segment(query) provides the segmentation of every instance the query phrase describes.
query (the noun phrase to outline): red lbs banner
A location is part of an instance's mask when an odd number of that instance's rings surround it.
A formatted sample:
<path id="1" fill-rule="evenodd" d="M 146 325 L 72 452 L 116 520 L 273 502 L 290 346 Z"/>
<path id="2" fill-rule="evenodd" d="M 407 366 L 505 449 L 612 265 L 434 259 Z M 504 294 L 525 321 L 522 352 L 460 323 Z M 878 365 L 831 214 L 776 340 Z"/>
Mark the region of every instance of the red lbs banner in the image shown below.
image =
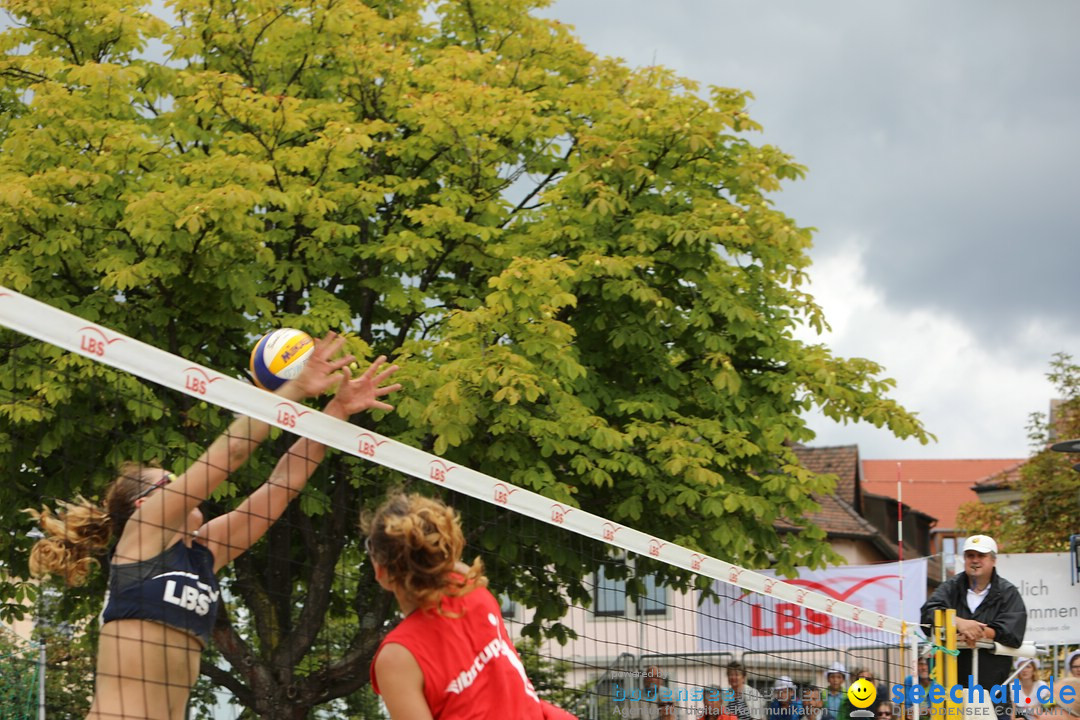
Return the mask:
<path id="1" fill-rule="evenodd" d="M 698 620 L 699 651 L 708 652 L 729 650 L 735 647 L 751 650 L 801 650 L 817 647 L 839 648 L 862 645 L 869 641 L 894 642 L 896 636 L 796 604 L 759 594 L 749 594 L 737 587 L 724 583 L 717 583 L 714 587 L 721 597 L 701 605 Z M 926 599 L 927 557 L 903 562 L 903 609 L 900 602 L 901 568 L 900 563 L 834 567 L 821 570 L 798 568 L 799 576 L 794 579 L 777 578 L 796 587 L 824 595 L 839 602 L 845 602 L 916 624 L 919 619 L 919 610 Z M 775 577 L 775 572 L 759 571 Z"/>

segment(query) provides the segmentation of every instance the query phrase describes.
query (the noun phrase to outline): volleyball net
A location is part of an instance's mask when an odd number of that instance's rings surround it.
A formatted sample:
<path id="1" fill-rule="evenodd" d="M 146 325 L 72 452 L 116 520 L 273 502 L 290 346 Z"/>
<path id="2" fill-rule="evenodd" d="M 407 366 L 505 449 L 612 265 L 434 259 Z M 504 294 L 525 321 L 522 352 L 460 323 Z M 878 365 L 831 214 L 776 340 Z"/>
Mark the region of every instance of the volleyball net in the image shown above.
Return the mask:
<path id="1" fill-rule="evenodd" d="M 914 672 L 910 626 L 880 608 L 859 607 L 824 591 L 737 566 L 622 525 L 379 434 L 376 425 L 351 424 L 261 390 L 242 380 L 0 287 L 0 398 L 0 460 L 10 483 L 29 492 L 38 507 L 81 496 L 99 499 L 123 461 L 154 463 L 180 474 L 238 413 L 264 421 L 276 428 L 269 441 L 202 506 L 207 518 L 226 513 L 262 483 L 299 435 L 336 448 L 266 536 L 221 574 L 222 606 L 193 701 L 206 717 L 230 717 L 242 707 L 267 718 L 289 705 L 342 718 L 382 717 L 366 680 L 374 650 L 398 618 L 392 597 L 376 584 L 357 525 L 362 511 L 377 506 L 391 487 L 439 496 L 461 513 L 469 560 L 479 554 L 530 677 L 543 697 L 583 718 L 716 716 L 721 709 L 740 720 L 763 720 L 771 703 L 793 697 L 813 716 L 836 717 L 837 693 L 828 691 L 828 668 L 843 665 L 846 683 L 861 669 L 885 690 Z M 96 572 L 87 587 L 71 591 L 37 622 L 94 638 L 106 573 Z M 2 562 L 6 572 L 25 571 L 32 521 L 7 508 Z"/>
<path id="2" fill-rule="evenodd" d="M 43 669 L 39 649 L 13 633 L 0 628 L 0 717 L 10 720 L 33 720 L 38 717 L 41 674 Z"/>

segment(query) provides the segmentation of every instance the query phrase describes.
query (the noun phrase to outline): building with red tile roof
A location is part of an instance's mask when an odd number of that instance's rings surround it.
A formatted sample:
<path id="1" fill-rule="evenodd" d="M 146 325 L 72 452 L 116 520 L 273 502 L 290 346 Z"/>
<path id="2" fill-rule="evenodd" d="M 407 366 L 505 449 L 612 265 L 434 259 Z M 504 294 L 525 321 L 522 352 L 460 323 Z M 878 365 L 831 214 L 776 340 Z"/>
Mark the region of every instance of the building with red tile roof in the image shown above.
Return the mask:
<path id="1" fill-rule="evenodd" d="M 1021 478 L 1021 470 L 1027 462 L 1024 461 L 983 479 L 976 483 L 972 488 L 982 503 L 1008 502 L 1015 503 L 1021 499 L 1021 493 L 1018 487 L 1018 483 Z"/>
<path id="2" fill-rule="evenodd" d="M 896 560 L 900 556 L 897 541 L 897 504 L 895 498 L 865 491 L 857 444 L 827 447 L 797 447 L 793 449 L 803 466 L 816 473 L 836 475 L 837 481 L 835 493 L 813 497 L 821 507 L 819 511 L 809 514 L 805 519 L 824 529 L 834 550 L 853 564 L 866 564 Z M 931 516 L 905 504 L 905 517 L 911 520 L 905 524 L 904 553 L 907 558 L 929 555 L 929 530 L 935 519 Z M 780 523 L 781 529 L 794 529 L 795 525 Z"/>
<path id="3" fill-rule="evenodd" d="M 1014 458 L 986 460 L 967 459 L 955 460 L 862 460 L 863 490 L 896 499 L 898 478 L 902 487 L 903 503 L 939 519 L 935 530 L 955 530 L 957 509 L 966 502 L 978 502 L 979 498 L 973 487 L 979 482 L 1021 465 L 1026 460 Z"/>
<path id="4" fill-rule="evenodd" d="M 863 488 L 865 492 L 897 498 L 899 478 L 904 504 L 937 518 L 937 522 L 931 531 L 930 553 L 941 556 L 940 579 L 952 574 L 955 554 L 960 542 L 966 535 L 965 529 L 957 527 L 956 517 L 958 509 L 967 502 L 979 502 L 980 498 L 974 487 L 980 482 L 1013 471 L 1024 463 L 1026 459 L 1009 458 L 1003 459 L 911 460 L 863 460 L 861 464 Z"/>

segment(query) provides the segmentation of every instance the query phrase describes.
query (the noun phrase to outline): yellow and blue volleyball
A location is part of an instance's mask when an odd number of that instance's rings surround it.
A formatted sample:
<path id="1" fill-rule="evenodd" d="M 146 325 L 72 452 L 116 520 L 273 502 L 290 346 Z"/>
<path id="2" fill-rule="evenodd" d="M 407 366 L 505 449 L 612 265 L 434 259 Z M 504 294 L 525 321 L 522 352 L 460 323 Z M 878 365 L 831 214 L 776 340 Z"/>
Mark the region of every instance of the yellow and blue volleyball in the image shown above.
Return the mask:
<path id="1" fill-rule="evenodd" d="M 258 387 L 272 391 L 299 375 L 314 349 L 314 340 L 306 333 L 293 329 L 280 329 L 268 333 L 259 339 L 251 353 L 250 368 L 252 379 Z"/>

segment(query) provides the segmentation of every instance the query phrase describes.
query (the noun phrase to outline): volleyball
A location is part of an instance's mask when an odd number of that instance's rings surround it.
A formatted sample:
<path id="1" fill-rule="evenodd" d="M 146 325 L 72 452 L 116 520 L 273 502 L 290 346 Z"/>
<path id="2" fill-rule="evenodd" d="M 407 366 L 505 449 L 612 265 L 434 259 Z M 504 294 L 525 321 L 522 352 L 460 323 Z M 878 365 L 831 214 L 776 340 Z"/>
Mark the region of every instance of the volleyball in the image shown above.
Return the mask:
<path id="1" fill-rule="evenodd" d="M 250 360 L 250 370 L 252 378 L 258 387 L 272 391 L 277 389 L 287 381 L 296 377 L 302 370 L 314 348 L 314 341 L 307 333 L 293 329 L 278 329 L 261 337 L 253 349 Z"/>

